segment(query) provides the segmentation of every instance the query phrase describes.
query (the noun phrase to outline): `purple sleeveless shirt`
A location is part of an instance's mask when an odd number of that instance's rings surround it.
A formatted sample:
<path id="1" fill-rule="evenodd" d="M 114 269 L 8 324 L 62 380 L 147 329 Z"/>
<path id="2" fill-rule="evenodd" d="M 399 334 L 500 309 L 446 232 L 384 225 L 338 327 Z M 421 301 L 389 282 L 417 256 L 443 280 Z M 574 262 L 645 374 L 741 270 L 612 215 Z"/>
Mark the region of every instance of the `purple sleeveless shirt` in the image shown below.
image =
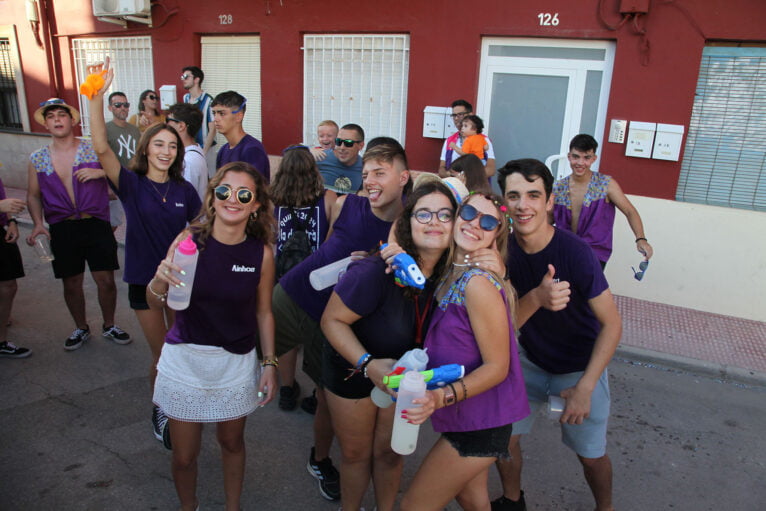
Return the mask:
<path id="1" fill-rule="evenodd" d="M 517 422 L 527 416 L 530 412 L 524 381 L 518 356 L 518 351 L 513 325 L 508 311 L 510 358 L 509 372 L 505 379 L 494 387 L 478 395 L 472 396 L 469 388 L 469 398 L 450 406 L 436 410 L 431 417 L 434 430 L 438 432 L 454 432 L 473 431 L 497 427 Z M 470 269 L 456 280 L 434 310 L 424 344 L 428 351 L 429 358 L 428 369 L 451 363 L 463 364 L 467 375 L 482 364 L 482 357 L 472 329 L 465 303 L 465 288 L 472 277 L 487 278 L 497 289 L 499 293 L 505 297 L 502 285 L 488 272 L 478 269 Z"/>
<path id="2" fill-rule="evenodd" d="M 314 290 L 309 281 L 309 275 L 313 270 L 349 256 L 352 251 L 371 250 L 381 242 L 387 240 L 392 222 L 383 221 L 374 215 L 367 198 L 354 195 L 347 195 L 341 212 L 333 227 L 333 233 L 318 250 L 288 272 L 281 278 L 279 283 L 291 299 L 315 321 L 319 322 L 333 290 L 333 286 L 321 291 Z"/>
<path id="3" fill-rule="evenodd" d="M 607 200 L 608 188 L 611 177 L 597 172 L 593 172 L 583 202 L 578 222 L 576 234 L 591 246 L 599 261 L 606 263 L 612 253 L 613 231 L 615 212 L 615 205 Z M 569 176 L 556 181 L 553 188 L 554 198 L 554 205 L 553 214 L 555 223 L 558 228 L 572 232 L 572 208 Z"/>
<path id="4" fill-rule="evenodd" d="M 204 249 L 200 250 L 189 308 L 176 312 L 175 321 L 165 340 L 169 344 L 187 343 L 222 347 L 233 354 L 246 354 L 255 348 L 258 327 L 256 315 L 258 287 L 260 280 L 264 248 L 263 242 L 250 238 L 236 245 L 225 245 L 209 236 Z"/>
<path id="5" fill-rule="evenodd" d="M 108 222 L 110 221 L 107 178 L 103 178 L 80 182 L 76 175 L 77 170 L 84 168 L 102 169 L 97 156 L 90 142 L 86 140 L 80 140 L 72 167 L 72 187 L 76 204 L 73 204 L 63 183 L 54 168 L 49 146 L 44 147 L 31 154 L 30 160 L 35 170 L 38 181 L 45 218 L 48 224 L 54 224 L 72 217 L 79 219 L 83 213 Z"/>

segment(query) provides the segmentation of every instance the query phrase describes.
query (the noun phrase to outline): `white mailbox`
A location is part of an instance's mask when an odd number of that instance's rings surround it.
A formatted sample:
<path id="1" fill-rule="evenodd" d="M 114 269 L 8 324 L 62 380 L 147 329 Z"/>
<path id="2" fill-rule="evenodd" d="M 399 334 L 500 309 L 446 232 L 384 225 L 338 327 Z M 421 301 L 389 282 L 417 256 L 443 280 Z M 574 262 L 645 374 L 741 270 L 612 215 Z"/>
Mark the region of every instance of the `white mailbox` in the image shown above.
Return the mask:
<path id="1" fill-rule="evenodd" d="M 423 137 L 442 139 L 446 137 L 445 132 L 446 119 L 449 119 L 448 113 L 451 113 L 451 108 L 447 107 L 431 106 L 426 106 L 424 110 Z"/>
<path id="2" fill-rule="evenodd" d="M 682 144 L 684 129 L 684 125 L 674 125 L 657 123 L 657 129 L 652 156 L 653 159 L 657 159 L 673 161 L 678 161 Z"/>
<path id="3" fill-rule="evenodd" d="M 656 123 L 641 122 L 635 121 L 630 121 L 625 154 L 628 156 L 644 158 L 651 158 L 654 138 L 656 127 Z"/>
<path id="4" fill-rule="evenodd" d="M 159 90 L 160 92 L 160 108 L 163 110 L 167 110 L 171 106 L 177 103 L 176 86 L 174 85 L 162 85 Z"/>

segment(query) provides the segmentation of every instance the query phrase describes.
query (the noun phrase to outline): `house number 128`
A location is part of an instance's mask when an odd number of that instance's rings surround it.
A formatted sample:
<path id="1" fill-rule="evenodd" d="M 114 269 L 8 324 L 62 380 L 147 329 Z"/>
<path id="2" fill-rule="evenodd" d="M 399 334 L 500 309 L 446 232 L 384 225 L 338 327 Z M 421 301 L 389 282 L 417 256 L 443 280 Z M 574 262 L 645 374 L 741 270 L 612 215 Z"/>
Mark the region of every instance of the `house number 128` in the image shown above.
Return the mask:
<path id="1" fill-rule="evenodd" d="M 230 14 L 222 14 L 218 16 L 219 20 L 220 25 L 229 25 L 233 23 L 233 16 Z"/>
<path id="2" fill-rule="evenodd" d="M 557 26 L 559 23 L 558 13 L 539 13 L 538 15 L 539 21 L 540 26 Z"/>

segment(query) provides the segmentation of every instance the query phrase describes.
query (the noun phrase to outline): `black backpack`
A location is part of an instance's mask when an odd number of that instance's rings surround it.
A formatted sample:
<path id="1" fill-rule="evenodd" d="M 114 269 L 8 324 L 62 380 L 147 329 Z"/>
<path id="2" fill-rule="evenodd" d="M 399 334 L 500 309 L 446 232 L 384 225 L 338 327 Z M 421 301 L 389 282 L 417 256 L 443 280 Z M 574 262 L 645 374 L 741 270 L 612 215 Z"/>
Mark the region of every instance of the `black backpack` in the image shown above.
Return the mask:
<path id="1" fill-rule="evenodd" d="M 276 278 L 279 279 L 291 269 L 308 257 L 313 252 L 311 243 L 308 234 L 308 222 L 301 221 L 294 209 L 290 208 L 294 225 L 296 225 L 288 239 L 284 243 L 276 264 Z"/>

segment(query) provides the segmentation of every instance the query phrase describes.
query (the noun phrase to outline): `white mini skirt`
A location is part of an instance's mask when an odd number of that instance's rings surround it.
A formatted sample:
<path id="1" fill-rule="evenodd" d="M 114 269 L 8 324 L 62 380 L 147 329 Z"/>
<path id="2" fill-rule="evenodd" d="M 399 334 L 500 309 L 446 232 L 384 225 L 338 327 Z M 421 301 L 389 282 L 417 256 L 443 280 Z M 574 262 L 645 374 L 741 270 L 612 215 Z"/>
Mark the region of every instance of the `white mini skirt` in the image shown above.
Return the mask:
<path id="1" fill-rule="evenodd" d="M 172 344 L 164 343 L 158 365 L 153 400 L 169 418 L 189 422 L 219 422 L 241 418 L 253 412 L 258 402 L 257 397 L 256 366 L 257 362 L 256 349 L 244 355 L 233 354 L 220 347 L 191 344 Z"/>

